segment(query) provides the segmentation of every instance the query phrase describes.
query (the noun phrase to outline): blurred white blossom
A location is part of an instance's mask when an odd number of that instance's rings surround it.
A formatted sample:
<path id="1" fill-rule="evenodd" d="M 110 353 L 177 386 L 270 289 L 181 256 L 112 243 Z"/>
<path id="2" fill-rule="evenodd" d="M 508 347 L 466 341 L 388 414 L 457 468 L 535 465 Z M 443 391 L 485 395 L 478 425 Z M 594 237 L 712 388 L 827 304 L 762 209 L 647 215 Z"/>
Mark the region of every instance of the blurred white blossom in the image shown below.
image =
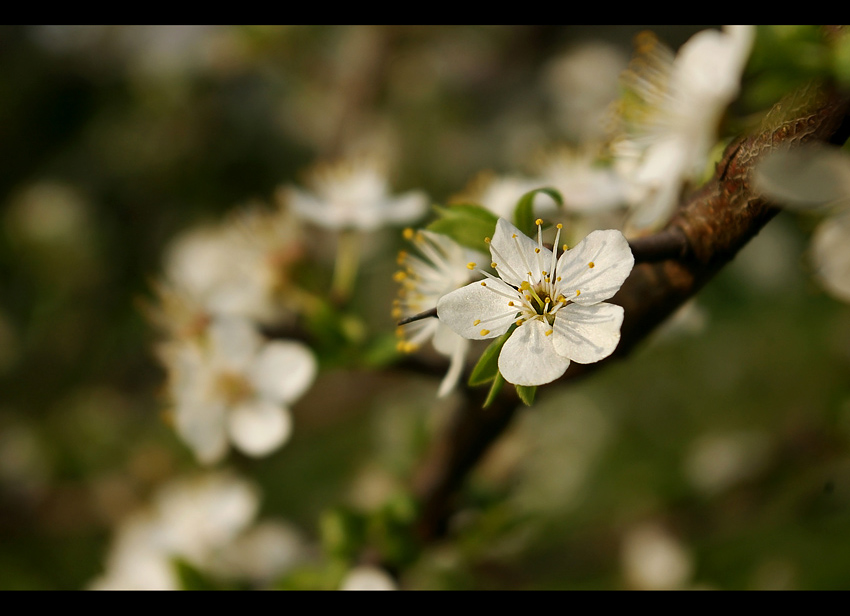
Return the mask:
<path id="1" fill-rule="evenodd" d="M 850 157 L 841 149 L 825 145 L 807 144 L 794 149 L 777 151 L 769 156 L 756 168 L 754 186 L 765 196 L 790 210 L 826 212 L 827 216 L 817 228 L 812 238 L 811 257 L 815 275 L 821 283 L 834 297 L 850 303 Z"/>
<path id="2" fill-rule="evenodd" d="M 755 34 L 753 26 L 726 26 L 722 31 L 704 30 L 691 37 L 675 55 L 649 33 L 642 34 L 638 42 L 637 56 L 623 76 L 623 84 L 628 94 L 621 103 L 620 112 L 624 126 L 624 134 L 613 147 L 619 169 L 631 183 L 629 199 L 634 209 L 629 223 L 634 231 L 651 230 L 661 226 L 669 220 L 685 185 L 700 180 L 708 161 L 708 157 L 718 138 L 718 129 L 723 113 L 739 92 L 741 76 L 751 50 Z"/>
<path id="3" fill-rule="evenodd" d="M 299 541 L 290 527 L 268 521 L 252 527 L 259 505 L 259 493 L 254 486 L 230 473 L 219 472 L 198 477 L 178 479 L 166 485 L 156 494 L 148 507 L 129 516 L 118 528 L 107 556 L 106 571 L 90 583 L 89 588 L 107 590 L 172 590 L 180 588 L 180 581 L 176 573 L 175 559 L 183 560 L 203 573 L 253 581 L 266 581 L 283 572 L 298 559 Z M 257 542 L 264 544 L 258 550 Z"/>
<path id="4" fill-rule="evenodd" d="M 528 192 L 535 189 L 547 187 L 541 179 L 510 175 L 499 176 L 491 172 L 482 172 L 473 179 L 463 192 L 453 197 L 452 201 L 458 203 L 472 203 L 480 205 L 493 213 L 497 216 L 509 220 L 513 220 L 515 207 L 520 198 Z M 557 209 L 557 205 L 552 198 L 542 192 L 534 196 L 534 211 L 543 214 L 552 212 Z"/>
<path id="5" fill-rule="evenodd" d="M 293 309 L 292 302 L 286 300 L 293 295 L 288 292 L 290 266 L 301 256 L 300 228 L 295 219 L 282 209 L 272 212 L 265 212 L 258 209 L 245 209 L 216 226 L 195 228 L 177 237 L 166 250 L 164 279 L 159 286 L 160 305 L 155 320 L 174 336 L 187 331 L 199 333 L 197 325 L 212 316 L 237 316 L 267 322 L 280 318 L 286 309 Z"/>
<path id="6" fill-rule="evenodd" d="M 690 581 L 694 568 L 693 557 L 690 550 L 665 528 L 658 523 L 644 523 L 629 530 L 624 537 L 621 550 L 621 561 L 625 578 L 630 588 L 641 590 L 671 590 L 684 588 Z"/>
<path id="7" fill-rule="evenodd" d="M 409 223 L 422 217 L 425 213 L 428 201 L 424 193 L 417 191 L 411 191 L 395 197 L 390 195 L 386 174 L 381 165 L 372 159 L 360 158 L 341 162 L 334 165 L 321 164 L 312 169 L 308 178 L 309 192 L 293 186 L 285 188 L 284 194 L 293 211 L 303 219 L 332 230 L 353 229 L 365 231 L 373 231 L 385 226 Z"/>
<path id="8" fill-rule="evenodd" d="M 362 565 L 351 569 L 341 583 L 340 590 L 363 590 L 368 591 L 391 590 L 398 590 L 398 586 L 391 576 L 383 570 L 376 567 Z"/>
<path id="9" fill-rule="evenodd" d="M 212 322 L 204 339 L 200 341 L 174 341 L 161 345 L 160 354 L 169 374 L 169 392 L 173 402 L 173 419 L 175 428 L 203 464 L 210 464 L 218 461 L 226 454 L 229 440 L 241 451 L 252 456 L 268 455 L 287 441 L 291 432 L 291 418 L 288 406 L 302 395 L 313 382 L 318 367 L 311 350 L 300 342 L 274 340 L 267 343 L 249 322 L 233 318 L 220 318 Z"/>

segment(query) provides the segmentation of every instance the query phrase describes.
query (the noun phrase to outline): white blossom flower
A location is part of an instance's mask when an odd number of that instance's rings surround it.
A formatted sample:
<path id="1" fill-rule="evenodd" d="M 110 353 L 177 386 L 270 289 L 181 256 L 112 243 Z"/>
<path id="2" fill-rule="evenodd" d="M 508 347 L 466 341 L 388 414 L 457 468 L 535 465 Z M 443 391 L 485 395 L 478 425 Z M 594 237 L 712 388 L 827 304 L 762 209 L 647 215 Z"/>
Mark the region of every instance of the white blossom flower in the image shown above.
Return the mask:
<path id="1" fill-rule="evenodd" d="M 88 586 L 93 589 L 112 590 L 175 590 L 181 588 L 174 564 L 175 559 L 183 560 L 205 573 L 224 579 L 244 579 L 257 583 L 263 583 L 295 564 L 303 549 L 293 528 L 285 523 L 266 521 L 256 525 L 252 524 L 259 507 L 259 493 L 255 486 L 228 472 L 219 472 L 202 476 L 176 479 L 160 489 L 149 506 L 129 516 L 119 527 L 107 556 L 106 571 Z"/>
<path id="2" fill-rule="evenodd" d="M 437 305 L 438 318 L 462 336 L 471 339 L 491 339 L 506 333 L 513 324 L 517 325 L 500 352 L 498 366 L 503 378 L 517 385 L 534 386 L 551 382 L 563 375 L 571 361 L 593 363 L 610 355 L 618 345 L 624 313 L 622 307 L 604 302 L 616 293 L 631 271 L 634 261 L 629 245 L 621 233 L 614 230 L 595 230 L 571 250 L 565 250 L 558 258 L 557 249 L 561 230 L 559 225 L 554 252 L 543 246 L 541 222 L 538 218 L 538 242 L 525 236 L 515 227 L 503 219 L 499 219 L 490 247 L 494 267 L 501 279 L 485 273 L 487 280 L 472 283 L 441 298 Z"/>
<path id="3" fill-rule="evenodd" d="M 621 108 L 628 136 L 613 145 L 619 168 L 632 183 L 630 198 L 634 211 L 630 224 L 634 230 L 650 230 L 669 221 L 685 183 L 698 180 L 704 172 L 710 152 L 717 140 L 717 131 L 723 113 L 739 92 L 741 76 L 753 44 L 755 29 L 751 26 L 725 26 L 723 31 L 707 30 L 697 33 L 682 46 L 676 56 L 648 33 L 639 43 L 639 55 L 624 74 L 624 85 L 632 96 Z"/>
<path id="4" fill-rule="evenodd" d="M 448 237 L 425 230 L 407 229 L 404 237 L 413 241 L 422 257 L 403 251 L 399 256 L 399 264 L 404 268 L 396 273 L 395 278 L 401 285 L 399 296 L 394 302 L 393 317 L 399 319 L 410 317 L 435 307 L 442 296 L 466 284 L 473 278 L 475 262 L 483 259 L 484 255 L 464 248 Z M 462 372 L 470 341 L 455 333 L 438 319 L 429 318 L 412 322 L 399 328 L 397 333 L 404 338 L 399 343 L 399 349 L 406 352 L 413 352 L 429 339 L 438 352 L 450 358 L 449 369 L 438 390 L 438 396 L 445 396 L 454 388 Z"/>
<path id="5" fill-rule="evenodd" d="M 811 144 L 796 148 L 777 151 L 766 158 L 755 170 L 754 185 L 763 195 L 792 210 L 826 212 L 827 216 L 818 226 L 812 238 L 811 255 L 815 276 L 829 293 L 842 301 L 850 302 L 850 156 L 837 147 Z"/>
<path id="6" fill-rule="evenodd" d="M 340 590 L 349 591 L 387 591 L 398 590 L 398 585 L 392 577 L 384 570 L 377 567 L 362 565 L 352 569 L 347 573 L 340 586 Z"/>
<path id="7" fill-rule="evenodd" d="M 333 230 L 350 229 L 373 231 L 383 226 L 411 222 L 424 215 L 427 205 L 427 197 L 419 191 L 411 191 L 396 197 L 389 196 L 387 177 L 384 172 L 373 160 L 359 159 L 332 165 L 318 165 L 308 177 L 312 193 L 293 187 L 287 187 L 283 192 L 295 213 L 305 220 Z"/>
<path id="8" fill-rule="evenodd" d="M 157 289 L 160 300 L 160 314 L 154 314 L 155 320 L 168 331 L 179 336 L 186 330 L 195 333 L 204 331 L 196 325 L 212 316 L 236 316 L 267 322 L 280 318 L 286 306 L 287 294 L 282 292 L 289 284 L 289 266 L 301 255 L 301 245 L 298 239 L 300 229 L 295 218 L 282 209 L 272 212 L 249 209 L 240 212 L 220 225 L 193 229 L 175 239 L 166 251 L 164 280 Z"/>
<path id="9" fill-rule="evenodd" d="M 482 206 L 499 217 L 512 220 L 517 203 L 521 197 L 531 190 L 546 187 L 545 181 L 535 178 L 530 178 L 514 175 L 498 176 L 488 170 L 477 175 L 469 184 L 463 192 L 452 198 L 452 202 L 465 203 L 474 203 Z M 542 214 L 550 213 L 557 209 L 557 205 L 553 199 L 545 194 L 536 194 L 534 200 L 534 210 Z"/>
<path id="10" fill-rule="evenodd" d="M 162 347 L 161 354 L 169 373 L 169 385 L 174 404 L 174 422 L 176 430 L 203 463 L 213 463 L 223 458 L 230 440 L 240 451 L 253 456 L 263 456 L 280 447 L 291 435 L 291 420 L 288 405 L 300 397 L 313 382 L 317 368 L 313 353 L 301 342 L 277 340 L 266 342 L 249 322 L 232 317 L 213 320 L 203 341 L 174 341 Z"/>

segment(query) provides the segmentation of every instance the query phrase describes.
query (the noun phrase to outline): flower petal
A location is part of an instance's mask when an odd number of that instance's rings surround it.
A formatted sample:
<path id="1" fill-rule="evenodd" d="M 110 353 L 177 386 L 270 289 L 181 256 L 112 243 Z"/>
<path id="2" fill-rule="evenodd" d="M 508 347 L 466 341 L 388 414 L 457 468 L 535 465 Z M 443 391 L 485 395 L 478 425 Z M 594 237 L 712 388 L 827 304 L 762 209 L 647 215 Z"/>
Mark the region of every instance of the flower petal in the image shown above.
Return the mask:
<path id="1" fill-rule="evenodd" d="M 592 232 L 574 248 L 562 254 L 558 261 L 556 273 L 559 278 L 558 291 L 574 303 L 585 305 L 592 305 L 610 298 L 618 291 L 633 268 L 634 260 L 629 244 L 621 232 L 614 230 L 598 230 Z"/>
<path id="2" fill-rule="evenodd" d="M 229 371 L 242 372 L 248 368 L 262 344 L 262 338 L 249 320 L 233 317 L 217 318 L 209 328 L 209 332 L 212 348 L 213 362 L 217 368 L 223 367 Z"/>
<path id="3" fill-rule="evenodd" d="M 499 218 L 496 229 L 490 244 L 493 262 L 496 263 L 495 269 L 503 280 L 517 287 L 525 280 L 533 284 L 541 280 L 542 276 L 541 272 L 548 267 L 552 259 L 552 253 L 546 247 L 540 248 L 536 241 L 526 236 L 516 227 L 504 219 Z"/>
<path id="4" fill-rule="evenodd" d="M 552 328 L 541 320 L 536 319 L 525 322 L 512 333 L 501 350 L 498 362 L 499 369 L 505 380 L 516 385 L 533 386 L 551 382 L 563 375 L 570 363 L 569 359 L 557 353 L 552 341 L 553 335 L 546 335 Z"/>
<path id="5" fill-rule="evenodd" d="M 180 400 L 174 411 L 175 428 L 179 435 L 189 446 L 202 464 L 214 464 L 223 458 L 227 450 L 227 441 L 225 429 L 225 409 L 224 404 L 211 401 L 195 400 Z"/>
<path id="6" fill-rule="evenodd" d="M 310 349 L 301 343 L 293 341 L 272 341 L 265 345 L 250 368 L 248 377 L 260 396 L 276 402 L 290 403 L 302 395 L 314 381 L 317 370 L 316 360 Z"/>
<path id="7" fill-rule="evenodd" d="M 457 334 L 447 326 L 440 324 L 435 334 L 432 342 L 436 350 L 442 354 L 447 355 L 451 358 L 448 371 L 443 380 L 438 391 L 438 397 L 443 397 L 450 393 L 457 383 L 462 373 L 470 342 Z"/>
<path id="8" fill-rule="evenodd" d="M 815 270 L 815 274 L 827 290 L 836 297 L 846 302 L 850 301 L 850 212 L 844 214 L 828 217 L 818 226 L 812 238 L 811 247 L 811 257 Z"/>
<path id="9" fill-rule="evenodd" d="M 228 429 L 231 439 L 236 447 L 246 454 L 253 456 L 261 456 L 271 453 L 289 439 L 292 427 L 291 417 L 288 410 L 281 406 L 265 400 L 257 399 L 239 405 L 233 409 L 228 418 Z"/>
<path id="10" fill-rule="evenodd" d="M 464 338 L 480 340 L 497 337 L 505 332 L 515 320 L 518 310 L 515 306 L 509 306 L 508 302 L 519 297 L 515 289 L 499 280 L 491 279 L 472 283 L 443 296 L 437 303 L 438 319 Z"/>
<path id="11" fill-rule="evenodd" d="M 558 311 L 555 317 L 553 341 L 555 350 L 560 354 L 578 363 L 585 364 L 596 362 L 609 356 L 616 348 L 620 339 L 620 330 L 624 315 L 623 308 L 615 304 L 601 303 L 593 306 L 585 306 L 577 304 L 570 304 Z"/>

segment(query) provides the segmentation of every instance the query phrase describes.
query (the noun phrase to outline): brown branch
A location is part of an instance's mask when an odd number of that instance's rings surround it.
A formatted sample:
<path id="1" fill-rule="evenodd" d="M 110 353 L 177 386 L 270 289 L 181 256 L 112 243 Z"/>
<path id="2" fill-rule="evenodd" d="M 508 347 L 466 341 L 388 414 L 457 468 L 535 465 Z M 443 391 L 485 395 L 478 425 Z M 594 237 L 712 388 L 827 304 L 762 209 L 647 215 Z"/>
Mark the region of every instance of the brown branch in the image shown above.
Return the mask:
<path id="1" fill-rule="evenodd" d="M 571 366 L 560 382 L 585 376 L 627 355 L 682 304 L 696 294 L 778 212 L 777 208 L 760 197 L 751 186 L 752 171 L 762 156 L 775 149 L 809 141 L 843 143 L 850 135 L 850 124 L 847 120 L 850 99 L 824 87 L 812 86 L 776 104 L 756 134 L 737 140 L 729 146 L 712 179 L 681 205 L 672 221 L 660 233 L 631 242 L 637 264 L 619 292 L 611 301 L 626 308 L 620 343 L 612 357 L 595 364 Z M 414 478 L 413 489 L 423 506 L 416 530 L 423 543 L 444 536 L 458 488 L 467 473 L 510 422 L 518 403 L 511 387 L 505 387 L 501 396 L 487 409 L 480 409 L 483 392 L 466 389 L 467 401 L 443 435 L 435 440 L 423 459 Z"/>

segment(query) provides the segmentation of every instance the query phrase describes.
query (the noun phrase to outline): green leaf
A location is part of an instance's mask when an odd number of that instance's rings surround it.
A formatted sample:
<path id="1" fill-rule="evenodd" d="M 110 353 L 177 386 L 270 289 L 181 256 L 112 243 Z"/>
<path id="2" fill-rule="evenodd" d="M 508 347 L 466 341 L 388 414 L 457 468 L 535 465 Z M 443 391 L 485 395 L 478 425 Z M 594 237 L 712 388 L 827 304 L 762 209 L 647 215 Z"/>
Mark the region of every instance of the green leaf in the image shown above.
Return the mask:
<path id="1" fill-rule="evenodd" d="M 505 382 L 506 382 L 504 378 L 498 371 L 494 379 L 487 397 L 481 408 L 487 408 L 496 398 L 500 392 Z"/>
<path id="2" fill-rule="evenodd" d="M 473 204 L 458 204 L 446 207 L 433 206 L 439 218 L 427 226 L 428 230 L 448 236 L 463 246 L 486 253 L 489 251 L 484 240 L 485 237 L 492 237 L 498 219 L 493 213 L 479 205 Z"/>
<path id="3" fill-rule="evenodd" d="M 544 193 L 551 197 L 559 206 L 563 206 L 563 199 L 560 193 L 552 188 L 544 187 L 529 191 L 522 196 L 517 203 L 514 212 L 514 225 L 526 235 L 533 236 L 536 229 L 536 218 L 534 214 L 533 207 L 534 199 L 537 193 Z"/>
<path id="4" fill-rule="evenodd" d="M 479 360 L 473 369 L 468 382 L 470 386 L 474 386 L 481 385 L 490 381 L 495 378 L 498 373 L 498 356 L 503 346 L 516 327 L 516 325 L 512 325 L 503 335 L 493 340 L 493 341 L 482 354 Z"/>
<path id="5" fill-rule="evenodd" d="M 523 403 L 527 406 L 532 406 L 537 390 L 537 386 L 529 386 L 515 385 L 516 392 Z"/>

